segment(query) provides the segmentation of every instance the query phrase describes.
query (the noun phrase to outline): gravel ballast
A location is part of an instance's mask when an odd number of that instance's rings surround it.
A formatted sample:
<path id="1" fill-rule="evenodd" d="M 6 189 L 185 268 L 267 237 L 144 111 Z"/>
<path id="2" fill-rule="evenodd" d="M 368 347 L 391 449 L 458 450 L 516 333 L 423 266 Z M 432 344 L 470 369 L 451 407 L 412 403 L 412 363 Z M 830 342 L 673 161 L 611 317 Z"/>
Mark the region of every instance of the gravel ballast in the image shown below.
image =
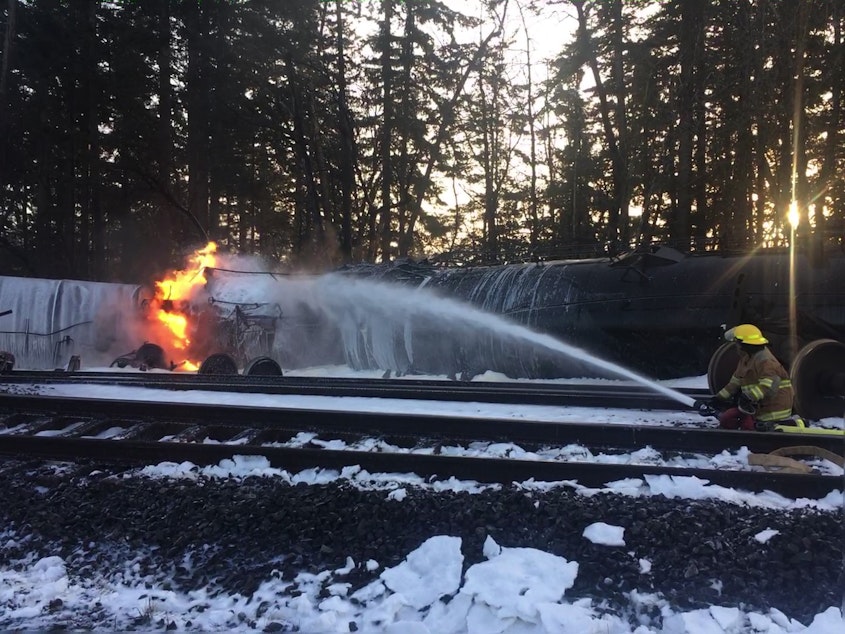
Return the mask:
<path id="1" fill-rule="evenodd" d="M 512 486 L 478 493 L 439 492 L 407 486 L 399 500 L 384 490 L 361 490 L 342 480 L 320 485 L 291 485 L 275 477 L 171 479 L 146 477 L 101 465 L 14 464 L 0 462 L 0 523 L 5 535 L 0 561 L 6 570 L 37 557 L 62 556 L 70 576 L 115 575 L 133 560 L 139 575 L 170 590 L 188 591 L 210 586 L 247 596 L 273 573 L 292 580 L 301 571 L 316 573 L 344 566 L 350 556 L 357 566 L 345 580 L 360 588 L 378 577 L 384 569 L 396 565 L 432 535 L 460 536 L 466 567 L 479 562 L 488 535 L 501 546 L 536 548 L 580 563 L 575 585 L 566 594 L 569 601 L 586 596 L 622 608 L 630 591 L 659 593 L 681 611 L 714 604 L 764 612 L 773 607 L 807 624 L 814 615 L 843 600 L 843 513 L 812 510 L 770 510 L 720 502 L 604 494 L 584 496 L 562 486 L 545 492 Z M 597 521 L 625 528 L 625 547 L 594 544 L 583 536 L 584 528 Z M 762 543 L 754 537 L 768 528 L 778 533 Z M 641 571 L 640 559 L 652 562 L 648 574 Z M 380 567 L 368 571 L 367 560 L 376 560 Z"/>

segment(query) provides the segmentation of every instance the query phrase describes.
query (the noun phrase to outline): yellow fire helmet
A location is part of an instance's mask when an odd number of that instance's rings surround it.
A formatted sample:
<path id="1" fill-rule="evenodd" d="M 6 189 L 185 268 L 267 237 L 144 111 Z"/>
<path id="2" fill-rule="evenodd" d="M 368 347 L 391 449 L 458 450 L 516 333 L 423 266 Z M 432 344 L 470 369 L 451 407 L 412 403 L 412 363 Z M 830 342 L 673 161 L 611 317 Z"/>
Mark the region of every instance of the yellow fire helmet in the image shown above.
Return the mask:
<path id="1" fill-rule="evenodd" d="M 724 336 L 727 341 L 735 341 L 746 344 L 761 346 L 769 343 L 762 333 L 759 328 L 751 324 L 742 324 L 726 331 Z"/>

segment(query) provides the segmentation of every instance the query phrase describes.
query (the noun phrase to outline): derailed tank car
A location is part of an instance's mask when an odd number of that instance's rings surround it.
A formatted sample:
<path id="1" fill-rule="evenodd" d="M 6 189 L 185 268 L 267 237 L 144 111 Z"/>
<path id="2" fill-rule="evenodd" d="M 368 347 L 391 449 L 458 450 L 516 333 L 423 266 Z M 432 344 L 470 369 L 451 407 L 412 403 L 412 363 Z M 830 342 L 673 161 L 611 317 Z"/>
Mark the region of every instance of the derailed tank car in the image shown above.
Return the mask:
<path id="1" fill-rule="evenodd" d="M 11 311 L 0 319 L 0 349 L 14 356 L 17 369 L 49 369 L 66 366 L 74 355 L 81 356 L 90 362 L 109 359 L 122 352 L 132 335 L 127 329 L 141 302 L 141 287 L 137 285 L 0 276 L 0 311 Z"/>
<path id="2" fill-rule="evenodd" d="M 542 378 L 607 375 L 578 360 L 497 335 L 481 326 L 457 330 L 427 297 L 452 298 L 577 347 L 655 379 L 710 373 L 713 356 L 721 349 L 723 330 L 744 321 L 757 324 L 772 342 L 772 349 L 788 365 L 805 345 L 818 339 L 845 342 L 845 255 L 840 250 L 823 257 L 795 257 L 794 289 L 790 287 L 790 257 L 785 251 L 737 255 L 686 255 L 666 247 L 654 247 L 613 258 L 444 269 L 426 262 L 399 262 L 387 265 L 355 265 L 337 271 L 335 277 L 373 281 L 397 290 L 377 297 L 365 289 L 339 303 L 316 297 L 315 289 L 331 294 L 332 286 L 319 286 L 323 276 L 299 277 L 256 271 L 244 272 L 210 269 L 205 292 L 217 322 L 205 344 L 209 354 L 221 345 L 243 368 L 250 359 L 265 355 L 287 368 L 343 362 L 358 368 L 468 376 L 491 370 L 515 377 Z M 0 277 L 0 310 L 11 309 L 14 315 L 0 318 L 0 348 L 18 356 L 18 366 L 40 369 L 64 366 L 71 354 L 81 354 L 87 366 L 132 350 L 147 340 L 143 332 L 126 332 L 133 321 L 123 316 L 144 311 L 144 289 L 134 285 Z M 415 314 L 413 306 L 392 311 L 403 296 L 399 288 L 422 294 L 423 314 Z M 790 292 L 794 292 L 794 320 L 790 320 Z M 822 345 L 813 358 L 832 353 Z M 791 322 L 797 326 L 797 339 L 791 339 Z"/>
<path id="3" fill-rule="evenodd" d="M 840 251 L 825 258 L 796 257 L 794 288 L 797 340 L 790 340 L 790 266 L 788 253 L 766 252 L 743 256 L 686 255 L 664 246 L 612 258 L 520 264 L 500 266 L 441 269 L 421 263 L 404 262 L 392 265 L 361 265 L 347 268 L 347 274 L 418 285 L 455 298 L 573 344 L 599 356 L 655 378 L 669 378 L 706 373 L 713 354 L 721 347 L 725 329 L 742 322 L 756 323 L 769 335 L 774 352 L 787 364 L 806 343 L 823 337 L 845 342 L 845 256 Z M 550 378 L 570 374 L 571 368 L 553 355 L 544 355 L 531 348 L 498 345 L 475 350 L 474 372 L 495 368 L 515 376 Z M 434 364 L 422 348 L 414 364 L 421 368 Z M 427 350 L 437 357 L 444 353 L 435 347 Z"/>

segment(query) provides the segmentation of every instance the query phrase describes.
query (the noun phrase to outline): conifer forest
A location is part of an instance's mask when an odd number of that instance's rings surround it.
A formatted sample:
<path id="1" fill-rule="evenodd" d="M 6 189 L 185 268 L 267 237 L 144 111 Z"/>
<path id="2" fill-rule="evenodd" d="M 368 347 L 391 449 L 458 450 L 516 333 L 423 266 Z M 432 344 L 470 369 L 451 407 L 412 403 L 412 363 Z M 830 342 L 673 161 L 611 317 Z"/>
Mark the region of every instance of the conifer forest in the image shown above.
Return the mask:
<path id="1" fill-rule="evenodd" d="M 688 252 L 785 248 L 793 241 L 842 249 L 845 230 L 845 41 L 845 2 L 838 0 L 0 0 L 0 265 L 0 274 L 132 282 L 179 263 L 185 252 L 212 240 L 229 252 L 256 256 L 293 270 L 323 271 L 351 263 L 427 258 L 453 266 L 599 256 L 660 243 Z"/>

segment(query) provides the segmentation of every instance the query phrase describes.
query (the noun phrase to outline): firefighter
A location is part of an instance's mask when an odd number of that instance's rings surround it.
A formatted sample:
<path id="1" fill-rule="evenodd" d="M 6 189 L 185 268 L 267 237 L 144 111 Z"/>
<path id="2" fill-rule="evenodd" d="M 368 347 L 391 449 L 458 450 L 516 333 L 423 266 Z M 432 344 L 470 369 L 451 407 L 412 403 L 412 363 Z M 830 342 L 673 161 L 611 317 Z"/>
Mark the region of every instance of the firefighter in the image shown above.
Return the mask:
<path id="1" fill-rule="evenodd" d="M 788 373 L 767 346 L 768 342 L 758 327 L 751 324 L 741 324 L 727 331 L 724 338 L 735 343 L 740 351 L 740 358 L 730 381 L 706 404 L 722 413 L 718 415 L 720 428 L 750 430 L 770 428 L 774 422 L 790 419 L 792 413 L 794 393 Z"/>

